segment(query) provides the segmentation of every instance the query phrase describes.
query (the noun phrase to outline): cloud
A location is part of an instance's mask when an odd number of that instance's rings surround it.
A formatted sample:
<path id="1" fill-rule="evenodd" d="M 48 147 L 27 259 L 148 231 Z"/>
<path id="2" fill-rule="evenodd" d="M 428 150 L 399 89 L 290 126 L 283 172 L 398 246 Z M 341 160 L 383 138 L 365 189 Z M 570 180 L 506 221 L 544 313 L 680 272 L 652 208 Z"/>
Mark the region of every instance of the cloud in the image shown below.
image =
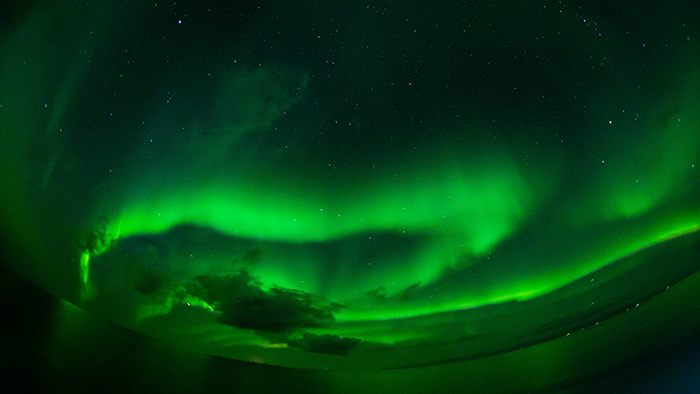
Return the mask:
<path id="1" fill-rule="evenodd" d="M 97 284 L 97 291 L 89 301 L 89 305 L 93 308 L 109 312 L 113 319 L 119 323 L 129 325 L 137 323 L 144 318 L 157 314 L 167 313 L 170 309 L 167 305 L 172 293 L 175 280 L 163 262 L 163 257 L 156 246 L 143 242 L 135 242 L 131 244 L 123 243 L 114 245 L 109 252 L 98 256 L 91 261 L 90 280 Z"/>
<path id="2" fill-rule="evenodd" d="M 303 291 L 281 288 L 273 288 L 267 291 L 261 288 L 262 283 L 247 270 L 242 269 L 224 276 L 201 276 L 188 281 L 185 286 L 188 293 L 211 304 L 216 304 L 220 322 L 235 327 L 252 330 L 262 337 L 277 343 L 283 342 L 308 352 L 335 355 L 347 355 L 362 343 L 360 339 L 330 335 L 320 335 L 304 332 L 304 329 L 318 328 L 335 322 L 334 313 L 345 307 Z"/>
<path id="3" fill-rule="evenodd" d="M 346 355 L 362 343 L 360 339 L 307 333 L 307 329 L 330 327 L 335 321 L 335 313 L 346 307 L 320 296 L 298 290 L 279 287 L 268 288 L 253 274 L 253 270 L 262 252 L 259 248 L 252 248 L 246 251 L 224 270 L 217 269 L 203 275 L 201 270 L 173 270 L 175 256 L 173 243 L 160 237 L 144 236 L 123 239 L 113 245 L 109 251 L 95 258 L 96 275 L 100 290 L 94 302 L 109 310 L 123 310 L 130 313 L 118 320 L 138 322 L 150 317 L 169 313 L 173 305 L 189 303 L 195 300 L 216 313 L 211 315 L 220 323 L 241 329 L 252 330 L 259 336 L 273 343 L 285 343 L 308 352 L 335 355 Z M 179 238 L 181 244 L 188 244 Z"/>
<path id="4" fill-rule="evenodd" d="M 313 328 L 320 327 L 323 323 L 332 322 L 334 318 L 331 309 L 315 305 L 312 295 L 299 291 L 283 289 L 272 289 L 268 293 L 256 288 L 251 288 L 247 293 L 237 297 L 223 301 L 218 309 L 222 312 L 220 319 L 223 323 L 238 327 L 275 333 L 285 333 L 294 331 L 301 328 Z"/>
<path id="5" fill-rule="evenodd" d="M 419 280 L 418 282 L 408 287 L 400 294 L 399 299 L 402 301 L 408 301 L 412 299 L 413 295 L 413 291 L 420 286 L 421 282 Z"/>
<path id="6" fill-rule="evenodd" d="M 409 301 L 413 298 L 415 290 L 421 285 L 421 281 L 419 281 L 409 286 L 402 291 L 396 295 L 397 299 L 403 302 Z M 384 302 L 387 300 L 387 292 L 385 286 L 380 286 L 366 292 L 365 295 L 374 300 Z"/>
<path id="7" fill-rule="evenodd" d="M 343 356 L 348 354 L 360 345 L 362 341 L 356 338 L 340 337 L 336 335 L 319 335 L 307 333 L 304 333 L 301 339 L 294 340 L 290 340 L 287 342 L 289 346 L 300 348 L 309 352 Z"/>
<path id="8" fill-rule="evenodd" d="M 247 270 L 241 269 L 225 276 L 199 276 L 188 282 L 186 286 L 190 294 L 217 306 L 217 310 L 221 312 L 220 321 L 225 324 L 258 332 L 277 334 L 289 334 L 305 328 L 316 328 L 334 321 L 333 313 L 339 311 L 343 307 L 339 304 L 330 302 L 324 298 L 293 289 L 275 288 L 265 291 L 261 287 L 262 283 L 251 275 Z"/>

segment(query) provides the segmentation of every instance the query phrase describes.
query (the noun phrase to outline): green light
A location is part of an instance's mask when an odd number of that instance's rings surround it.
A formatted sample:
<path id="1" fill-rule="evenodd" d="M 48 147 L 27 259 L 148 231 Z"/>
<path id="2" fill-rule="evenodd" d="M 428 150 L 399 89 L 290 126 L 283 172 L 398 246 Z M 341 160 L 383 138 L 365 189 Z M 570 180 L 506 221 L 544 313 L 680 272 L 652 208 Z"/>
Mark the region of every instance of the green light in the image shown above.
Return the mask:
<path id="1" fill-rule="evenodd" d="M 173 296 L 169 295 L 162 304 L 144 303 L 138 306 L 135 316 L 135 323 L 137 324 L 141 322 L 146 319 L 156 316 L 165 315 L 171 312 L 175 300 Z"/>
<path id="2" fill-rule="evenodd" d="M 87 284 L 89 275 L 89 266 L 90 254 L 87 250 L 81 254 L 80 259 L 80 273 L 81 279 L 83 284 Z"/>
<path id="3" fill-rule="evenodd" d="M 530 185 L 529 179 L 537 176 L 534 172 L 524 173 L 508 155 L 494 149 L 483 152 L 459 152 L 465 159 L 447 151 L 440 154 L 441 158 L 431 163 L 398 163 L 376 171 L 371 179 L 337 179 L 317 171 L 289 174 L 282 182 L 268 182 L 285 171 L 285 161 L 268 163 L 269 169 L 253 172 L 240 169 L 236 163 L 221 164 L 214 168 L 204 164 L 199 168 L 181 168 L 174 166 L 153 170 L 156 174 L 147 176 L 142 184 L 135 185 L 119 213 L 113 214 L 111 233 L 119 237 L 160 233 L 182 224 L 206 226 L 233 236 L 287 242 L 323 242 L 361 233 L 390 231 L 410 234 L 430 228 L 433 232 L 449 226 L 449 234 L 473 253 L 482 253 L 513 232 L 533 211 L 541 197 Z"/>
<path id="4" fill-rule="evenodd" d="M 180 299 L 180 303 L 189 306 L 199 307 L 208 311 L 213 312 L 215 311 L 215 308 L 203 300 L 200 299 L 191 295 L 187 294 L 181 301 Z"/>
<path id="5" fill-rule="evenodd" d="M 668 233 L 659 236 L 657 239 L 660 242 L 668 240 L 684 235 L 697 231 L 700 227 L 700 223 L 696 223 L 672 231 Z"/>
<path id="6" fill-rule="evenodd" d="M 385 320 L 410 318 L 445 312 L 472 308 L 512 301 L 523 301 L 535 298 L 551 292 L 587 275 L 605 266 L 653 245 L 683 235 L 692 233 L 700 230 L 700 225 L 696 222 L 691 224 L 671 223 L 679 228 L 671 229 L 667 226 L 656 229 L 662 232 L 662 236 L 652 233 L 648 233 L 639 238 L 632 237 L 625 244 L 612 248 L 596 257 L 588 256 L 582 261 L 569 261 L 566 265 L 566 269 L 554 270 L 543 276 L 524 280 L 517 278 L 486 290 L 481 296 L 476 297 L 467 295 L 439 304 L 396 306 L 391 309 L 370 309 L 366 310 L 356 309 L 343 310 L 336 314 L 336 319 L 341 322 L 352 322 Z"/>
<path id="7" fill-rule="evenodd" d="M 89 281 L 90 261 L 90 257 L 91 255 L 89 251 L 85 251 L 80 254 L 79 263 L 79 271 L 81 283 L 80 295 L 80 299 L 84 302 L 94 297 L 96 289 L 93 282 Z"/>
<path id="8" fill-rule="evenodd" d="M 341 23 L 331 13 L 255 9 L 255 23 L 208 31 L 224 19 L 192 3 L 177 12 L 198 17 L 176 23 L 164 16 L 162 6 L 114 7 L 106 2 L 99 6 L 31 7 L 12 14 L 0 50 L 0 125 L 1 223 L 17 270 L 50 291 L 129 329 L 146 331 L 225 352 L 235 347 L 238 359 L 314 368 L 328 365 L 312 354 L 320 343 L 340 348 L 318 357 L 345 358 L 351 368 L 364 368 L 362 361 L 388 354 L 428 353 L 444 345 L 443 359 L 412 359 L 424 365 L 473 355 L 467 347 L 512 336 L 533 345 L 525 324 L 494 323 L 496 311 L 541 314 L 548 330 L 592 319 L 600 303 L 614 314 L 640 294 L 655 298 L 694 269 L 700 225 L 700 88 L 693 29 L 671 23 L 675 38 L 648 40 L 597 14 L 597 23 L 572 24 L 583 12 L 560 13 L 557 24 L 543 30 L 537 23 L 499 29 L 486 20 L 464 35 L 449 28 L 476 11 L 469 7 L 414 16 L 408 8 L 402 16 L 424 34 L 399 34 L 396 24 L 367 23 L 367 10 L 344 8 Z M 547 369 L 546 360 L 567 361 L 568 352 L 535 352 L 535 369 Z M 57 313 L 65 328 L 75 323 L 78 310 L 65 303 Z M 533 41 L 548 42 L 546 57 L 530 53 Z M 437 48 L 414 39 L 431 35 L 447 45 Z M 530 372 L 516 352 L 511 352 L 519 375 Z M 501 344 L 488 344 L 480 355 L 497 353 Z M 318 47 L 320 41 L 326 54 L 307 49 L 302 57 L 294 49 Z M 586 297 L 605 293 L 592 309 Z M 624 334 L 622 329 L 601 342 L 607 344 Z M 53 35 L 55 26 L 68 26 L 65 34 Z M 530 16 L 553 14 L 539 7 Z M 455 342 L 440 335 L 454 330 Z M 268 26 L 277 34 L 259 35 Z M 495 42 L 508 44 L 494 52 Z"/>

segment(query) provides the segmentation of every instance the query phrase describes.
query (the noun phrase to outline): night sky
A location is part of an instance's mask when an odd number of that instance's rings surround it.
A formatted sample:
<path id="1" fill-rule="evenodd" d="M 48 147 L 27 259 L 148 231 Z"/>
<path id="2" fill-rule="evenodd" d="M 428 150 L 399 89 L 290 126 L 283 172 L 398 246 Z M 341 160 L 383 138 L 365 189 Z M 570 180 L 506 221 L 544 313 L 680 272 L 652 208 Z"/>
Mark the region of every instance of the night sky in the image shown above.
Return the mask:
<path id="1" fill-rule="evenodd" d="M 59 298 L 65 319 L 77 318 L 80 310 L 175 346 L 245 362 L 318 370 L 364 371 L 361 379 L 387 382 L 404 368 L 425 368 L 438 374 L 455 374 L 468 364 L 472 375 L 537 358 L 538 362 L 512 376 L 541 375 L 530 388 L 552 387 L 631 362 L 675 344 L 673 340 L 700 327 L 697 316 L 680 325 L 670 305 L 695 305 L 700 277 L 700 8 L 682 0 L 644 6 L 634 1 L 431 2 L 385 1 L 374 2 L 316 1 L 41 2 L 5 8 L 0 24 L 0 130 L 3 230 L 23 260 L 10 266 Z M 628 333 L 644 325 L 670 333 L 648 346 L 649 332 Z M 607 360 L 572 375 L 565 372 L 579 360 Z M 622 335 L 628 338 L 616 356 L 601 357 Z M 343 374 L 323 376 L 332 385 L 352 385 Z"/>

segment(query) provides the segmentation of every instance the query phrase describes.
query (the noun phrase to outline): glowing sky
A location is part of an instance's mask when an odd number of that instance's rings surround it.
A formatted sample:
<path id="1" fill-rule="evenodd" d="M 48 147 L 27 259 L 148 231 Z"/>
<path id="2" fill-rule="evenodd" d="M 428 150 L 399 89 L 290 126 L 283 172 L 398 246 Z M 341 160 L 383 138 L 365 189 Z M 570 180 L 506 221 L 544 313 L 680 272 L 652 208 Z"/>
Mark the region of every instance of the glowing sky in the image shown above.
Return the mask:
<path id="1" fill-rule="evenodd" d="M 190 345 L 214 354 L 247 360 L 258 354 L 265 363 L 318 368 L 323 362 L 342 369 L 362 364 L 378 368 L 435 363 L 507 351 L 597 323 L 687 277 L 698 268 L 692 250 L 700 224 L 700 85 L 696 29 L 681 12 L 663 16 L 653 29 L 641 18 L 617 19 L 601 9 L 565 2 L 547 6 L 524 4 L 490 8 L 455 4 L 428 11 L 387 5 L 354 5 L 340 9 L 311 2 L 294 11 L 279 7 L 213 9 L 199 4 L 150 4 L 116 12 L 111 5 L 69 6 L 67 20 L 83 20 L 48 52 L 42 40 L 55 16 L 41 10 L 2 44 L 14 60 L 2 60 L 0 73 L 17 75 L 17 79 L 0 78 L 0 118 L 3 153 L 3 220 L 21 244 L 43 258 L 54 254 L 74 280 L 40 279 L 41 283 L 84 307 L 128 327 L 172 339 L 199 333 Z M 410 358 L 402 356 L 428 345 L 440 350 Z M 516 315 L 524 318 L 519 336 L 510 331 Z M 669 252 L 666 262 L 656 264 L 655 249 Z M 509 332 L 509 342 L 493 339 L 497 332 Z M 23 217 L 28 201 L 41 207 Z M 47 219 L 43 233 L 29 235 Z"/>

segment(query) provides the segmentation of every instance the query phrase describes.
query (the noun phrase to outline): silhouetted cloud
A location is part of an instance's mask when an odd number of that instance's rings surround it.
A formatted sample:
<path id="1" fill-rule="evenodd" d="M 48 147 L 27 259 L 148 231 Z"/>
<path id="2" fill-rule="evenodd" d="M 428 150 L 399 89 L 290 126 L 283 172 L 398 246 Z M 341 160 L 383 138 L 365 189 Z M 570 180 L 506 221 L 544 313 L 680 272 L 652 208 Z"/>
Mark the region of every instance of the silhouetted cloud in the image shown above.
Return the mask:
<path id="1" fill-rule="evenodd" d="M 412 298 L 413 294 L 412 294 L 414 290 L 420 286 L 421 282 L 419 280 L 418 282 L 408 287 L 401 293 L 399 297 L 401 301 L 408 301 Z"/>
<path id="2" fill-rule="evenodd" d="M 234 298 L 223 301 L 219 308 L 222 313 L 220 321 L 226 324 L 242 328 L 265 331 L 276 333 L 293 331 L 300 328 L 307 328 L 320 327 L 322 322 L 330 322 L 334 320 L 331 308 L 316 306 L 312 296 L 300 291 L 281 289 L 271 289 L 268 293 L 256 288 L 251 288 L 246 293 Z"/>
<path id="3" fill-rule="evenodd" d="M 273 343 L 283 343 L 310 352 L 338 355 L 345 355 L 360 344 L 360 339 L 306 333 L 305 329 L 328 327 L 336 320 L 334 314 L 346 306 L 330 301 L 323 297 L 297 290 L 278 287 L 267 288 L 252 272 L 263 251 L 257 247 L 242 248 L 239 255 L 232 258 L 232 263 L 223 270 L 211 269 L 195 269 L 173 263 L 177 258 L 177 245 L 184 245 L 189 249 L 205 236 L 211 239 L 211 235 L 207 230 L 194 227 L 181 227 L 167 233 L 173 240 L 159 236 L 138 236 L 123 239 L 113 245 L 109 251 L 94 258 L 93 280 L 100 284 L 97 294 L 91 302 L 106 309 L 123 311 L 122 316 L 117 316 L 119 321 L 138 322 L 150 317 L 170 313 L 173 303 L 188 304 L 194 299 L 216 311 L 215 317 L 221 323 L 235 327 L 254 331 L 257 335 Z M 195 276 L 189 276 L 194 272 L 200 272 Z"/>
<path id="4" fill-rule="evenodd" d="M 189 293 L 208 302 L 217 305 L 217 310 L 221 312 L 220 321 L 231 326 L 269 333 L 291 333 L 304 328 L 315 328 L 335 320 L 333 313 L 343 308 L 340 304 L 329 302 L 325 299 L 311 294 L 296 290 L 281 288 L 275 288 L 265 291 L 261 288 L 261 282 L 255 278 L 246 270 L 239 270 L 224 277 L 202 276 L 195 278 L 186 285 Z"/>
<path id="5" fill-rule="evenodd" d="M 188 281 L 185 285 L 188 293 L 211 304 L 216 304 L 220 322 L 235 327 L 253 330 L 262 337 L 277 343 L 283 342 L 289 345 L 309 352 L 336 355 L 346 355 L 359 346 L 362 341 L 355 338 L 343 338 L 336 335 L 319 335 L 303 332 L 308 328 L 317 328 L 335 321 L 334 314 L 344 306 L 302 291 L 282 288 L 273 288 L 267 291 L 261 289 L 261 282 L 243 268 L 225 276 L 200 276 Z"/>
<path id="6" fill-rule="evenodd" d="M 336 335 L 319 335 L 307 333 L 304 333 L 301 339 L 294 340 L 290 340 L 287 342 L 289 346 L 297 347 L 309 352 L 336 355 L 348 355 L 351 351 L 359 346 L 362 341 L 356 338 L 340 337 Z"/>

